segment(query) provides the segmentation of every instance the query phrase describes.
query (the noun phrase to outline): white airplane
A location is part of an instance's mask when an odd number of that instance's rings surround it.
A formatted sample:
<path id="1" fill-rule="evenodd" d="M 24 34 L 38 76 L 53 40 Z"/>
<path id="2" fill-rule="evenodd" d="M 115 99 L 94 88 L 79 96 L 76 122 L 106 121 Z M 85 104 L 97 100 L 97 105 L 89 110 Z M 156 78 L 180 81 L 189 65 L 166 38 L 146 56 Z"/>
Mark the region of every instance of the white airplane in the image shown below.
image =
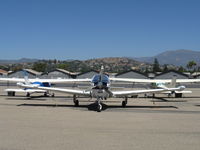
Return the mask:
<path id="1" fill-rule="evenodd" d="M 152 89 L 161 88 L 165 89 L 163 88 L 173 88 L 177 86 L 176 77 L 175 75 L 171 80 L 171 81 L 170 83 L 160 82 L 155 82 L 150 84 L 150 88 Z M 168 94 L 166 95 L 171 96 L 173 95 L 177 98 L 181 98 L 183 94 L 187 94 L 192 93 L 192 91 L 188 91 L 184 90 L 182 91 L 166 91 L 161 93 L 164 94 Z M 155 96 L 154 92 L 153 94 L 153 98 Z"/>
<path id="2" fill-rule="evenodd" d="M 180 86 L 176 88 L 166 88 L 154 89 L 142 90 L 138 90 L 118 91 L 111 91 L 110 88 L 110 78 L 106 75 L 103 72 L 104 68 L 102 66 L 100 73 L 100 74 L 95 75 L 93 78 L 88 80 L 89 79 L 71 79 L 71 83 L 72 81 L 75 82 L 86 81 L 90 81 L 92 86 L 91 88 L 86 90 L 74 89 L 68 89 L 49 87 L 45 87 L 35 84 L 25 84 L 21 82 L 16 84 L 19 86 L 25 88 L 37 89 L 50 91 L 54 91 L 66 93 L 71 94 L 73 95 L 73 99 L 75 106 L 78 106 L 79 105 L 79 101 L 77 99 L 77 95 L 82 95 L 87 96 L 92 98 L 96 98 L 97 110 L 99 113 L 102 109 L 101 101 L 105 100 L 110 97 L 123 97 L 126 99 L 122 101 L 122 106 L 125 107 L 127 103 L 128 97 L 129 96 L 144 93 L 158 93 L 168 91 L 181 91 L 185 89 L 185 87 L 184 86 Z M 68 81 L 70 80 L 69 78 Z"/>
<path id="3" fill-rule="evenodd" d="M 15 88 L 11 89 L 5 89 L 4 92 L 5 90 L 8 94 L 8 96 L 15 96 L 16 91 L 18 93 L 26 93 L 26 96 L 29 97 L 30 97 L 31 94 L 36 93 L 43 93 L 45 97 L 46 96 L 50 96 L 54 97 L 54 93 L 51 93 L 47 90 L 34 89 L 28 88 Z M 26 85 L 39 85 L 45 87 L 51 87 L 51 84 L 48 82 L 32 82 L 32 83 L 28 80 L 28 76 L 25 70 L 24 73 L 25 75 L 23 81 L 24 81 Z M 12 78 L 11 81 L 13 81 L 14 82 Z M 1 78 L 0 80 L 2 81 Z M 4 79 L 6 79 L 5 77 Z M 8 81 L 10 81 L 9 79 Z"/>

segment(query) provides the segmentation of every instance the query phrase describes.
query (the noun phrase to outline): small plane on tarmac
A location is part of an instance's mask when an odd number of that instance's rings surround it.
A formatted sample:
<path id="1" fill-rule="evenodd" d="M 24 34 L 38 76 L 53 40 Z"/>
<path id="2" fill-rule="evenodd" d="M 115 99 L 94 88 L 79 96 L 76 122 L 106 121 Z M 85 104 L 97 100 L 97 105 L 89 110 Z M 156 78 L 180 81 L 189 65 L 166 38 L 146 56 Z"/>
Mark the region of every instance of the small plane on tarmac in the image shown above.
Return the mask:
<path id="1" fill-rule="evenodd" d="M 149 88 L 151 89 L 164 88 L 175 88 L 177 85 L 177 80 L 175 75 L 171 80 L 171 81 L 170 83 L 166 82 L 158 82 L 154 81 L 154 82 L 150 84 Z M 181 98 L 183 94 L 187 94 L 192 93 L 192 91 L 188 91 L 184 90 L 182 91 L 172 91 L 174 92 L 168 91 L 163 92 L 160 94 L 167 94 L 169 98 L 170 97 L 173 95 L 176 97 L 174 98 Z M 153 95 L 151 96 L 155 97 L 155 95 L 156 94 L 152 93 Z"/>
<path id="2" fill-rule="evenodd" d="M 49 96 L 53 97 L 55 96 L 54 93 L 50 93 L 49 91 L 45 90 L 36 89 L 28 88 L 15 88 L 11 89 L 5 89 L 5 90 L 8 94 L 8 96 L 15 96 L 16 91 L 18 93 L 26 93 L 26 96 L 29 97 L 32 95 L 30 94 L 39 93 L 43 93 L 45 97 Z M 28 80 L 28 78 L 27 80 L 25 75 L 25 84 L 28 85 L 32 85 L 36 84 L 34 85 L 39 85 L 43 87 L 51 87 L 51 84 L 48 82 L 36 82 L 30 83 Z"/>
<path id="3" fill-rule="evenodd" d="M 160 88 L 156 89 L 138 90 L 116 91 L 111 91 L 110 87 L 111 83 L 111 79 L 113 80 L 113 78 L 110 78 L 105 74 L 104 73 L 104 69 L 102 66 L 99 74 L 95 75 L 94 76 L 92 79 L 63 79 L 63 82 L 81 82 L 90 81 L 92 86 L 90 87 L 92 88 L 84 90 L 76 89 L 66 89 L 62 88 L 48 87 L 40 86 L 40 84 L 29 84 L 21 82 L 17 83 L 17 85 L 24 88 L 37 89 L 49 91 L 53 91 L 66 93 L 71 94 L 73 95 L 73 99 L 75 106 L 78 106 L 79 105 L 79 101 L 77 98 L 78 95 L 82 95 L 87 96 L 92 98 L 96 98 L 97 110 L 99 113 L 102 109 L 102 105 L 101 102 L 105 100 L 107 100 L 107 98 L 114 97 L 120 97 L 125 99 L 122 102 L 122 106 L 124 107 L 127 105 L 128 97 L 133 95 L 145 93 L 157 93 L 169 91 L 181 91 L 185 89 L 185 87 L 183 86 L 181 86 L 173 88 Z M 115 77 L 115 81 L 117 80 Z M 46 81 L 48 80 L 47 78 Z"/>
<path id="4" fill-rule="evenodd" d="M 61 83 L 67 83 L 84 82 L 88 82 L 92 79 L 60 79 L 62 78 L 54 79 L 38 79 L 40 78 L 28 79 L 28 77 L 27 73 L 24 69 L 24 78 L 0 78 L 0 81 L 2 81 L 16 83 L 25 83 L 27 85 L 38 85 L 42 87 L 51 87 L 52 84 Z M 48 90 L 44 90 L 29 88 L 21 88 L 21 87 L 19 88 L 5 89 L 6 93 L 7 91 L 8 96 L 15 96 L 15 94 L 16 92 L 21 93 L 26 93 L 26 95 L 28 98 L 31 94 L 36 93 L 43 93 L 45 97 L 46 96 L 49 96 L 54 97 L 55 95 L 54 93 L 50 93 Z"/>

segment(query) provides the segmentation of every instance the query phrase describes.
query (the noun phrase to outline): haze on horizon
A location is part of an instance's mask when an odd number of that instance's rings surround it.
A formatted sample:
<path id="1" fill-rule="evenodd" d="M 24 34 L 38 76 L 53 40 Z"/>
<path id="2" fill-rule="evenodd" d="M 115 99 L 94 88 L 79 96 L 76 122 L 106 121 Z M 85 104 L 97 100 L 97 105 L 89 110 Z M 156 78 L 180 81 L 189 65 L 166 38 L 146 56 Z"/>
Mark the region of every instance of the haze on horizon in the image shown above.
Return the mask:
<path id="1" fill-rule="evenodd" d="M 196 0 L 170 0 L 166 1 L 154 0 L 142 0 L 138 1 L 134 0 L 103 0 L 99 1 L 91 0 L 87 0 L 83 1 L 79 0 L 74 1 L 56 0 L 11 0 L 7 1 L 0 1 L 0 50 L 1 52 L 0 59 L 14 59 L 27 58 L 50 59 L 58 59 L 62 60 L 69 59 L 85 59 L 105 57 L 130 57 L 153 56 L 167 50 L 187 49 L 200 51 L 199 34 L 200 36 L 200 22 L 199 18 L 200 10 L 200 1 Z"/>

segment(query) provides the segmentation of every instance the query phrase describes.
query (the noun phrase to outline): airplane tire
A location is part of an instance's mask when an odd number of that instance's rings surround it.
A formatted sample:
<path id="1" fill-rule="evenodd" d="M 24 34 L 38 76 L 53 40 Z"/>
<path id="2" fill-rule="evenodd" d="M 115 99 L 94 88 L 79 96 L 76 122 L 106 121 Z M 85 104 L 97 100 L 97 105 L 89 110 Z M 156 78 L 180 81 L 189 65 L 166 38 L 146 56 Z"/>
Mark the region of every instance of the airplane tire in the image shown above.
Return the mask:
<path id="1" fill-rule="evenodd" d="M 15 92 L 8 92 L 8 96 L 15 96 Z"/>
<path id="2" fill-rule="evenodd" d="M 30 93 L 28 93 L 27 92 L 26 97 L 30 97 Z"/>
<path id="3" fill-rule="evenodd" d="M 53 92 L 51 96 L 54 97 L 55 97 L 55 94 Z"/>
<path id="4" fill-rule="evenodd" d="M 77 108 L 79 105 L 79 101 L 77 100 L 75 100 L 74 103 Z"/>
<path id="5" fill-rule="evenodd" d="M 122 101 L 122 107 L 126 107 L 126 101 Z"/>
<path id="6" fill-rule="evenodd" d="M 175 98 L 182 98 L 182 93 L 175 93 Z"/>
<path id="7" fill-rule="evenodd" d="M 45 97 L 47 97 L 47 93 L 45 91 L 44 96 Z"/>
<path id="8" fill-rule="evenodd" d="M 102 108 L 102 105 L 100 104 L 98 104 L 97 108 L 97 112 L 101 112 Z"/>

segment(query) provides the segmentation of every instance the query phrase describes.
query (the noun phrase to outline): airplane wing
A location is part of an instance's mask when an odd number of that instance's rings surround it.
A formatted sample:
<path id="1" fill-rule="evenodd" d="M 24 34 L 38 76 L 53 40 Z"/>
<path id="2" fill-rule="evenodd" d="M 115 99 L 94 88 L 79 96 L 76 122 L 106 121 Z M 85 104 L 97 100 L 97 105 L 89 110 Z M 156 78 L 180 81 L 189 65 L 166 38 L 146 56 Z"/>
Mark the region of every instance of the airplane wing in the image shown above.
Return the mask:
<path id="1" fill-rule="evenodd" d="M 170 84 L 171 80 L 169 79 L 165 79 L 161 80 L 163 79 L 158 80 L 152 79 L 141 79 L 127 78 L 110 78 L 110 81 L 115 81 L 126 82 L 141 83 L 155 83 L 159 82 L 164 83 L 168 83 L 169 82 Z"/>
<path id="2" fill-rule="evenodd" d="M 171 88 L 159 89 L 155 89 L 141 90 L 137 90 L 123 91 L 112 91 L 113 96 L 126 96 L 138 94 L 149 93 L 159 93 L 167 91 L 181 91 L 185 89 L 185 87 L 183 86 L 181 86 L 177 88 Z"/>
<path id="3" fill-rule="evenodd" d="M 90 91 L 81 90 L 73 89 L 56 88 L 50 87 L 45 87 L 34 85 L 26 85 L 22 83 L 18 83 L 19 86 L 27 88 L 39 89 L 42 90 L 53 91 L 65 93 L 72 94 L 81 95 L 90 96 Z"/>
<path id="4" fill-rule="evenodd" d="M 111 81 L 115 81 L 126 82 L 141 83 L 171 83 L 172 80 L 170 79 L 142 79 L 126 78 L 110 78 Z M 193 83 L 200 82 L 200 79 L 176 79 L 176 82 L 179 83 Z"/>
<path id="5" fill-rule="evenodd" d="M 193 92 L 191 91 L 187 91 L 183 90 L 185 91 L 173 91 L 176 93 L 189 94 Z M 166 92 L 162 92 L 162 94 L 171 94 L 171 92 L 169 91 L 164 91 Z"/>
<path id="6" fill-rule="evenodd" d="M 34 89 L 6 89 L 3 91 L 9 92 L 13 92 L 26 93 L 42 93 L 46 92 L 46 90 Z"/>
<path id="7" fill-rule="evenodd" d="M 61 83 L 76 82 L 89 82 L 92 80 L 87 78 L 88 79 L 58 79 L 60 78 L 56 79 L 42 79 L 36 78 L 34 79 L 29 79 L 29 82 L 33 83 L 34 82 L 42 82 L 57 83 Z M 15 82 L 25 82 L 25 79 L 23 78 L 0 78 L 0 81 L 5 81 L 17 83 Z"/>

